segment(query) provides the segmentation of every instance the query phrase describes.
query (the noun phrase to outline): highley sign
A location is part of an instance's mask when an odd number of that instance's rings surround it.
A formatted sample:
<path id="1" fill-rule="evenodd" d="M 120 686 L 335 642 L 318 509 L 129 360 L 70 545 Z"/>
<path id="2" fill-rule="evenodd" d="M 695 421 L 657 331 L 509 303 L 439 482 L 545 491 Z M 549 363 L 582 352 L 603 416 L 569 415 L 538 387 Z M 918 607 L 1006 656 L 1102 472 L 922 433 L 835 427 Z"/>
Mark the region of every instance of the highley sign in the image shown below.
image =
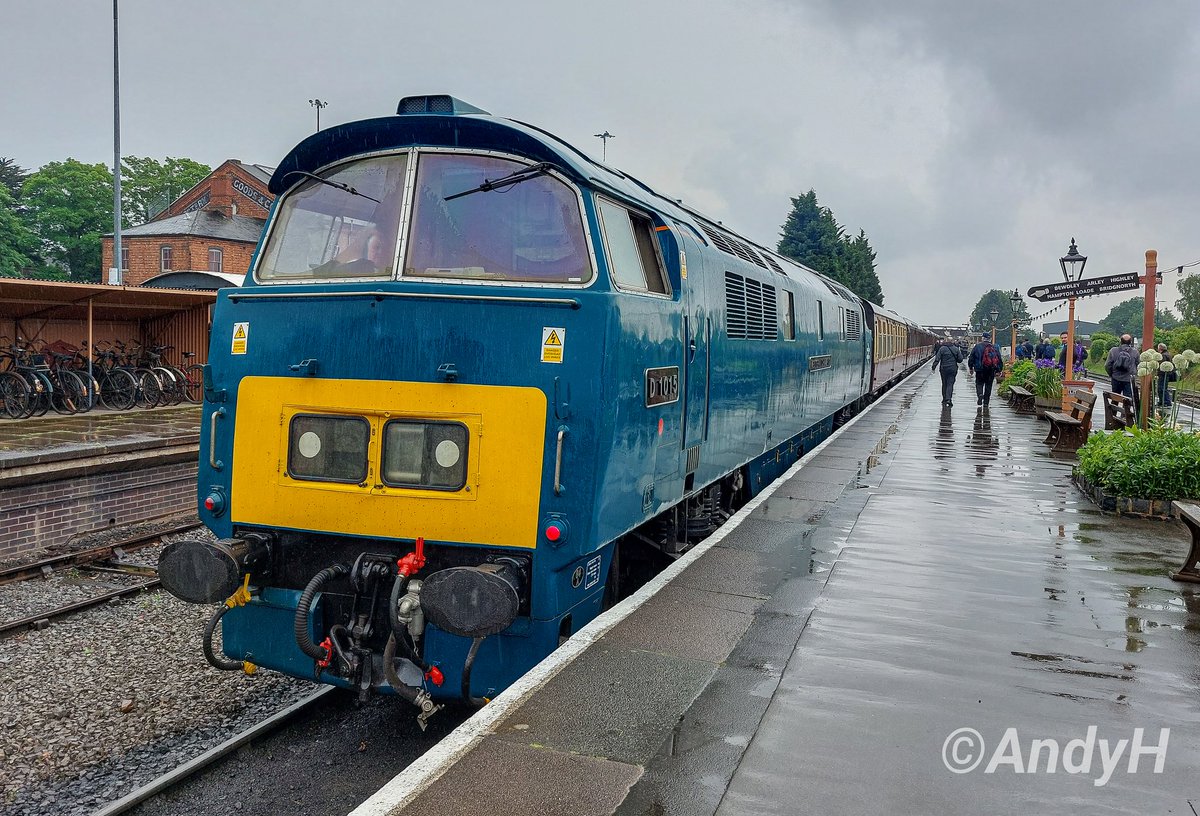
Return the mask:
<path id="1" fill-rule="evenodd" d="M 1122 274 L 1076 281 L 1047 284 L 1035 286 L 1028 290 L 1028 295 L 1042 302 L 1091 296 L 1135 289 L 1142 285 L 1142 277 L 1136 272 Z"/>

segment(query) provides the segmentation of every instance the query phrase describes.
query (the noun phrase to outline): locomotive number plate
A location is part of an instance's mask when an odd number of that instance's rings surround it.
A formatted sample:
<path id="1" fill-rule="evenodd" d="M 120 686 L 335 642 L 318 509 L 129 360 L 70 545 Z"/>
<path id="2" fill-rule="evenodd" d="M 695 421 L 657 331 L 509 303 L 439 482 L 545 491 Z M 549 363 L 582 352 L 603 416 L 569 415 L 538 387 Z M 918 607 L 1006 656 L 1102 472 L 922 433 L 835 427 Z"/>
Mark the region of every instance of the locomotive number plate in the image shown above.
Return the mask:
<path id="1" fill-rule="evenodd" d="M 653 368 L 645 370 L 645 407 L 661 405 L 673 403 L 679 401 L 679 390 L 680 384 L 679 369 L 676 365 L 672 367 Z"/>

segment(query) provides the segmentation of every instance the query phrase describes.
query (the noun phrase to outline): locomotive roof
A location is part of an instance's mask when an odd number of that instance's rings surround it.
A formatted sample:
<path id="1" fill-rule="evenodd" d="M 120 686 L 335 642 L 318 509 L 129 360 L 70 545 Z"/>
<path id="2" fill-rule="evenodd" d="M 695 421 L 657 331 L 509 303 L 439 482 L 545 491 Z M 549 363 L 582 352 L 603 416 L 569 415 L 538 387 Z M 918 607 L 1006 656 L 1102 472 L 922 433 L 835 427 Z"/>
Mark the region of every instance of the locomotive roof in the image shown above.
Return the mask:
<path id="1" fill-rule="evenodd" d="M 313 134 L 298 144 L 280 163 L 270 181 L 268 190 L 277 196 L 301 180 L 301 176 L 285 181 L 294 170 L 312 173 L 328 165 L 359 154 L 426 145 L 506 152 L 550 163 L 573 180 L 614 193 L 681 222 L 699 222 L 716 231 L 727 233 L 826 282 L 826 286 L 836 295 L 856 303 L 860 300 L 842 284 L 736 233 L 719 222 L 659 192 L 634 177 L 594 159 L 562 139 L 536 126 L 494 115 L 448 96 L 438 95 L 401 99 L 397 114 L 341 124 Z"/>

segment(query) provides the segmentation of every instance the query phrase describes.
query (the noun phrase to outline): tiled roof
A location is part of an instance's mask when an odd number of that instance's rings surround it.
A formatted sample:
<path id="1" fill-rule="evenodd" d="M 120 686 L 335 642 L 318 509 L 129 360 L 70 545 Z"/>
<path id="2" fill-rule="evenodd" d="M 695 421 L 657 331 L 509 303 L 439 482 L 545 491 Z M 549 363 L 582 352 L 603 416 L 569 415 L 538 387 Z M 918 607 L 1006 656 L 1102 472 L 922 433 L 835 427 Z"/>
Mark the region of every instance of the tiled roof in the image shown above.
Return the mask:
<path id="1" fill-rule="evenodd" d="M 274 170 L 274 168 L 258 164 L 249 164 L 237 161 L 238 165 L 246 172 L 254 177 L 263 184 L 264 189 L 269 182 Z"/>
<path id="2" fill-rule="evenodd" d="M 122 230 L 122 236 L 134 237 L 192 235 L 202 237 L 247 242 L 257 242 L 262 232 L 266 220 L 247 216 L 237 215 L 226 217 L 215 211 L 199 210 Z"/>

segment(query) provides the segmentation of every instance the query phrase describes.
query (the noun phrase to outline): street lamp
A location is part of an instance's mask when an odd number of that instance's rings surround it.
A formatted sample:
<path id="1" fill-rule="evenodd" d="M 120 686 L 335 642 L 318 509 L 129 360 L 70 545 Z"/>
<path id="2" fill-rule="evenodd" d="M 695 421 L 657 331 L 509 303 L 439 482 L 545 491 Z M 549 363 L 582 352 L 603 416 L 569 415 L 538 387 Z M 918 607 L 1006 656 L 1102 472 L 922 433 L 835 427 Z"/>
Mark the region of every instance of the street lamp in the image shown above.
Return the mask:
<path id="1" fill-rule="evenodd" d="M 1016 332 L 1018 327 L 1018 311 L 1022 303 L 1022 299 L 1019 290 L 1015 289 L 1010 295 L 1011 313 L 1011 333 L 1012 347 L 1010 359 L 1010 365 L 1015 365 L 1017 354 L 1016 350 L 1017 346 Z"/>
<path id="2" fill-rule="evenodd" d="M 995 344 L 996 338 L 996 328 L 999 312 L 998 308 L 994 307 L 990 310 L 990 314 L 992 325 L 991 340 L 992 344 Z"/>
<path id="3" fill-rule="evenodd" d="M 1063 378 L 1063 405 L 1066 412 L 1069 399 L 1069 385 L 1084 385 L 1073 380 L 1074 360 L 1075 297 L 1069 297 L 1068 302 L 1069 306 L 1067 347 L 1065 353 L 1065 366 Z M 1060 267 L 1067 283 L 1081 280 L 1088 258 L 1078 252 L 1075 239 L 1072 238 L 1068 253 L 1059 259 Z"/>
<path id="4" fill-rule="evenodd" d="M 320 113 L 322 109 L 328 106 L 328 103 L 323 101 L 319 99 L 312 99 L 308 100 L 309 104 L 316 109 L 316 130 L 320 131 Z"/>

